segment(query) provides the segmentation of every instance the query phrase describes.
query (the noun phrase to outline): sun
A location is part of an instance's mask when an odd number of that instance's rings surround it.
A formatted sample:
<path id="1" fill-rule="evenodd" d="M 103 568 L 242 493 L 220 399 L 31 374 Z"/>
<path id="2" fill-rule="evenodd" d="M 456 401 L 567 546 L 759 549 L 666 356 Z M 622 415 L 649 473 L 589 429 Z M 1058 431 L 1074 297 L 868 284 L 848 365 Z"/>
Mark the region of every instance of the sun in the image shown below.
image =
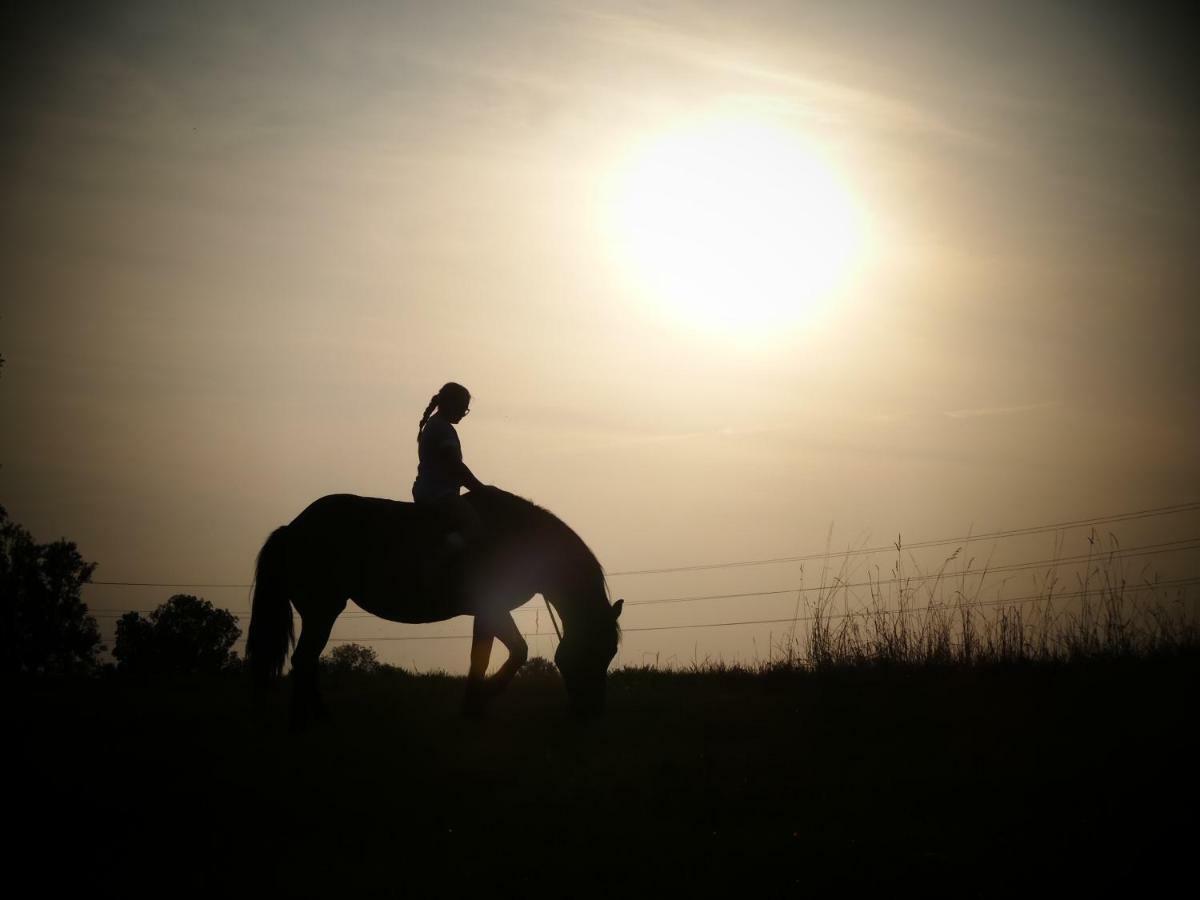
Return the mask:
<path id="1" fill-rule="evenodd" d="M 721 116 L 682 126 L 654 137 L 635 148 L 615 170 L 606 190 L 606 224 L 609 240 L 640 295 L 697 327 L 738 331 L 772 329 L 810 318 L 833 299 L 854 273 L 865 243 L 864 219 L 857 201 L 833 167 L 801 135 L 773 124 L 744 117 Z"/>

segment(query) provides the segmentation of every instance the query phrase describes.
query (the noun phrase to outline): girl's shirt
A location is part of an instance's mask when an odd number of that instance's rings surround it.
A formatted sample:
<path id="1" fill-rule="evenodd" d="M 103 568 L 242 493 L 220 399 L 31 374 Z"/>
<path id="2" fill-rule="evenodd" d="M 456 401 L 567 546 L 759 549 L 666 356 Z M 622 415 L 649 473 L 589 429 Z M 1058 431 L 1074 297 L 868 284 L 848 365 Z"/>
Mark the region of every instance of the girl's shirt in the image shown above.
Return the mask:
<path id="1" fill-rule="evenodd" d="M 418 444 L 418 472 L 412 488 L 414 500 L 422 502 L 457 496 L 461 485 L 459 465 L 462 461 L 461 445 L 454 425 L 436 413 L 429 418 L 420 434 Z"/>

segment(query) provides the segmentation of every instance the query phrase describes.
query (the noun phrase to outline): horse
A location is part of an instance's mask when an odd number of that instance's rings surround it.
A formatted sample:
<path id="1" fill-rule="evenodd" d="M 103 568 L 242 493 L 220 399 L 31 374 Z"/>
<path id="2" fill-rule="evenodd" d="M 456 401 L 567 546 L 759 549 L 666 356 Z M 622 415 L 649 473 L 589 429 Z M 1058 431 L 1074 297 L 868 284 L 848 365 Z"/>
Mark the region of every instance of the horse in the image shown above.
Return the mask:
<path id="1" fill-rule="evenodd" d="M 429 508 L 408 502 L 346 494 L 327 495 L 313 502 L 289 523 L 273 530 L 258 553 L 246 650 L 247 664 L 259 684 L 281 677 L 286 655 L 292 646 L 291 728 L 298 730 L 325 711 L 318 684 L 319 658 L 336 620 L 349 600 L 376 616 L 396 622 L 427 623 L 464 615 L 474 616 L 470 662 L 463 713 L 480 716 L 528 659 L 528 647 L 510 613 L 539 592 L 558 613 L 564 627 L 555 657 L 573 712 L 587 716 L 603 712 L 607 669 L 617 650 L 622 599 L 611 605 L 602 565 L 581 538 L 554 514 L 528 500 L 492 486 L 463 495 L 482 520 L 482 534 L 437 571 L 429 572 L 428 561 L 435 557 L 450 526 Z M 485 675 L 495 639 L 507 647 L 508 659 L 491 677 Z M 295 639 L 292 606 L 301 615 L 300 640 Z"/>

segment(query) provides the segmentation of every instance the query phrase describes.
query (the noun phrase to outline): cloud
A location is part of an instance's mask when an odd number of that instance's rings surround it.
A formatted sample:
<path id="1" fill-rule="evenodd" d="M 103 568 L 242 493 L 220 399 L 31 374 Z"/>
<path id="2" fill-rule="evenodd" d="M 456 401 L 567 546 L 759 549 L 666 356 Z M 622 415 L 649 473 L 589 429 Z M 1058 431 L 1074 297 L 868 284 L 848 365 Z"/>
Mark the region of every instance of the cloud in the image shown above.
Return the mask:
<path id="1" fill-rule="evenodd" d="M 660 19 L 621 13 L 589 11 L 584 14 L 591 25 L 585 35 L 637 52 L 646 52 L 683 63 L 688 66 L 741 77 L 770 88 L 775 95 L 776 105 L 788 105 L 794 114 L 829 122 L 854 121 L 933 135 L 982 148 L 994 149 L 994 141 L 933 111 L 930 106 L 903 99 L 898 95 L 869 90 L 842 80 L 810 76 L 797 70 L 786 70 L 763 64 L 750 47 L 742 48 L 736 43 L 709 39 L 699 35 L 694 27 L 686 30 Z M 783 90 L 790 104 L 780 103 L 779 90 Z M 704 19 L 688 23 L 693 26 L 705 24 Z"/>
<path id="2" fill-rule="evenodd" d="M 541 450 L 551 455 L 567 453 L 588 453 L 696 441 L 707 441 L 760 436 L 768 434 L 790 433 L 797 430 L 790 426 L 746 428 L 737 428 L 727 425 L 720 427 L 686 431 L 660 432 L 634 430 L 621 432 L 613 429 L 593 430 L 574 429 L 556 435 L 557 441 L 542 446 Z"/>
<path id="3" fill-rule="evenodd" d="M 967 418 L 1002 415 L 1013 415 L 1038 410 L 1056 407 L 1060 405 L 1056 400 L 1038 403 L 1004 407 L 990 407 L 945 411 L 944 415 L 951 418 Z"/>

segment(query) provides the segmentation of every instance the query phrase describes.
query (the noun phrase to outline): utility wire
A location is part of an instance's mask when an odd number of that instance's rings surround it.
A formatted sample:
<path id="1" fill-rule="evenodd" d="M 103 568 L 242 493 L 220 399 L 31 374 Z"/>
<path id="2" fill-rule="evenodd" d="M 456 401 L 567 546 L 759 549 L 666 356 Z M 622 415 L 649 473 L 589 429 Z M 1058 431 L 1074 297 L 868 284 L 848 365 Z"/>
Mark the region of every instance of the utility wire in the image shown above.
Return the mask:
<path id="1" fill-rule="evenodd" d="M 950 572 L 940 572 L 855 582 L 843 582 L 836 579 L 829 584 L 751 592 L 699 595 L 626 601 L 626 606 L 653 605 L 719 599 L 726 599 L 793 594 L 826 591 L 833 592 L 851 588 L 922 582 L 941 579 L 946 581 L 970 575 L 988 575 L 1039 568 L 1045 566 L 1073 565 L 1101 558 L 1094 555 L 1079 556 L 1003 565 Z M 1170 542 L 1103 554 L 1103 558 L 1124 558 L 1194 550 L 1200 550 L 1200 538 L 1191 538 L 1184 541 Z"/>
<path id="2" fill-rule="evenodd" d="M 755 560 L 747 560 L 673 567 L 615 571 L 606 573 L 611 577 L 707 570 L 725 568 L 747 567 L 864 555 L 907 549 L 912 550 L 946 545 L 959 542 L 971 542 L 1043 533 L 1062 529 L 1112 523 L 1200 510 L 1200 501 L 1102 517 L 1006 530 L 905 544 L 883 546 Z M 139 587 L 226 588 L 250 588 L 251 583 L 184 583 L 96 580 L 88 583 L 93 585 Z"/>
<path id="3" fill-rule="evenodd" d="M 975 601 L 950 605 L 938 604 L 894 610 L 867 610 L 839 613 L 821 613 L 810 616 L 797 616 L 784 618 L 655 626 L 624 627 L 620 630 L 624 633 L 677 630 L 767 624 L 787 624 L 880 615 L 905 615 L 917 612 L 936 610 L 953 613 L 962 610 L 1043 601 L 1049 604 L 1053 601 L 1099 593 L 1100 589 L 1046 595 L 1042 594 L 988 601 Z M 386 641 L 402 641 L 472 639 L 472 634 L 455 635 L 351 637 L 353 638 L 329 638 L 330 642 L 367 643 Z M 1136 589 L 1177 587 L 1200 584 L 1200 576 L 1132 586 Z M 551 637 L 553 632 L 522 633 L 522 637 Z"/>
<path id="4" fill-rule="evenodd" d="M 940 579 L 948 581 L 970 575 L 988 575 L 1032 569 L 1048 566 L 1072 565 L 1102 559 L 1120 559 L 1193 550 L 1200 550 L 1200 536 L 1185 539 L 1111 551 L 1099 554 L 1088 554 L 950 572 L 941 572 L 872 580 L 864 582 L 842 582 L 838 580 L 826 585 L 802 586 L 772 590 L 684 596 L 625 601 L 627 606 L 655 605 L 698 601 L 786 595 L 824 591 L 839 591 L 845 589 L 927 581 Z M 133 612 L 145 614 L 154 610 L 146 608 L 111 608 L 90 612 L 94 616 L 109 617 Z M 351 610 L 342 614 L 339 618 L 375 618 L 372 612 Z M 541 610 L 534 608 L 517 608 L 512 613 L 538 614 Z M 250 615 L 250 609 L 225 609 L 236 616 Z"/>
<path id="5" fill-rule="evenodd" d="M 970 542 L 1037 534 L 1064 529 L 1111 523 L 1191 511 L 1200 510 L 1200 501 L 1184 504 L 1098 518 L 1064 522 L 941 539 L 909 543 L 898 542 L 890 545 L 850 549 L 843 551 L 815 553 L 793 556 L 671 567 L 616 571 L 606 573 L 612 577 L 709 570 L 723 568 L 748 567 L 865 555 L 886 552 L 920 549 L 960 542 Z"/>

